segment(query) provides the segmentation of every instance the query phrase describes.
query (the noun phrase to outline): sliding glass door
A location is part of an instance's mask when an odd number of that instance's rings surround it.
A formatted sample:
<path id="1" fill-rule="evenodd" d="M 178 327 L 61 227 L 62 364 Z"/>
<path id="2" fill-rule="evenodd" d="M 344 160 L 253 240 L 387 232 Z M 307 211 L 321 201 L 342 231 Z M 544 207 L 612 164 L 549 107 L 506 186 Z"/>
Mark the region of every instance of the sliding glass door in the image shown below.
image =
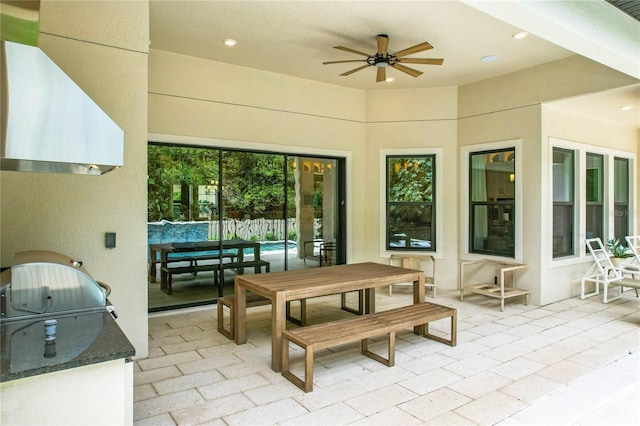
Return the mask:
<path id="1" fill-rule="evenodd" d="M 181 247 L 195 242 L 199 251 L 193 251 L 181 258 L 182 253 L 169 253 L 165 269 L 177 266 L 192 272 L 171 275 L 171 295 L 163 290 L 160 258 L 155 266 L 156 280 L 150 270 L 149 310 L 160 310 L 192 305 L 211 303 L 216 299 L 219 290 L 226 294 L 233 292 L 233 279 L 236 274 L 279 271 L 345 263 L 344 201 L 344 159 L 302 156 L 279 153 L 255 152 L 198 147 L 172 146 L 149 143 L 149 244 L 168 251 L 173 247 Z M 214 274 L 214 269 L 210 264 L 220 265 Z M 218 243 L 221 249 L 211 249 Z M 149 258 L 150 269 L 154 265 Z"/>

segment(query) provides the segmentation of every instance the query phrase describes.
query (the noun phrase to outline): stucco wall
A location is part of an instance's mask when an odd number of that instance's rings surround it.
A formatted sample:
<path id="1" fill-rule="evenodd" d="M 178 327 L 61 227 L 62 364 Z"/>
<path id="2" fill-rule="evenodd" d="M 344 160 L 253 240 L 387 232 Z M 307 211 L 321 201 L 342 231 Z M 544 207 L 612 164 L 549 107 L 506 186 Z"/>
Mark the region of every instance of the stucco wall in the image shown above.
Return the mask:
<path id="1" fill-rule="evenodd" d="M 367 92 L 366 119 L 366 179 L 370 184 L 365 187 L 367 203 L 364 219 L 366 230 L 364 237 L 366 250 L 363 254 L 366 259 L 386 263 L 391 252 L 385 251 L 385 226 L 383 221 L 385 205 L 385 172 L 383 159 L 388 150 L 402 150 L 406 153 L 418 149 L 437 149 L 440 163 L 444 167 L 436 168 L 436 209 L 437 285 L 444 289 L 455 289 L 457 285 L 457 222 L 458 208 L 457 191 L 451 189 L 458 187 L 457 160 L 457 98 L 458 92 L 456 86 L 430 89 L 412 90 L 380 90 Z"/>
<path id="2" fill-rule="evenodd" d="M 347 262 L 362 260 L 364 223 L 363 218 L 365 195 L 363 191 L 353 189 L 365 187 L 365 164 L 362 160 L 365 150 L 365 131 L 364 127 L 365 93 L 361 91 L 225 64 L 155 50 L 151 50 L 149 72 L 149 140 L 291 153 L 296 154 L 340 156 L 347 158 L 347 235 L 348 241 Z"/>
<path id="3" fill-rule="evenodd" d="M 41 2 L 40 46 L 55 62 L 83 88 L 125 132 L 124 167 L 103 176 L 91 176 L 6 172 L 0 174 L 2 212 L 1 217 L 1 266 L 10 266 L 15 252 L 38 249 L 57 251 L 81 260 L 94 278 L 112 286 L 111 300 L 119 316 L 118 323 L 134 345 L 138 356 L 147 355 L 146 203 L 147 88 L 148 3 L 136 2 Z M 109 250 L 105 248 L 105 232 L 116 232 L 118 247 Z"/>
<path id="4" fill-rule="evenodd" d="M 551 236 L 550 225 L 548 137 L 559 137 L 600 146 L 616 146 L 624 150 L 637 153 L 637 131 L 632 128 L 625 129 L 575 114 L 566 115 L 548 106 L 542 109 L 546 102 L 634 83 L 634 79 L 581 57 L 573 57 L 520 71 L 511 74 L 459 87 L 459 109 L 458 146 L 461 150 L 469 146 L 509 140 L 520 140 L 522 145 L 518 154 L 523 162 L 516 178 L 516 185 L 521 184 L 521 227 L 516 229 L 516 259 L 530 266 L 527 270 L 519 274 L 518 286 L 532 291 L 531 303 L 545 304 L 575 296 L 580 293 L 575 284 L 590 265 L 587 258 L 579 259 L 570 264 L 556 264 L 551 270 L 549 249 Z M 478 257 L 465 254 L 466 235 L 462 231 L 459 249 L 461 257 Z M 460 216 L 460 229 L 464 228 L 467 215 L 463 210 Z M 460 197 L 466 197 L 464 185 L 459 185 Z M 518 246 L 522 252 L 518 256 Z"/>
<path id="5" fill-rule="evenodd" d="M 543 243 L 541 247 L 541 279 L 543 291 L 541 305 L 579 295 L 581 277 L 593 263 L 591 256 L 587 254 L 580 256 L 578 251 L 583 250 L 581 246 L 576 248 L 576 256 L 556 260 L 552 259 L 551 230 L 552 193 L 550 184 L 551 174 L 551 162 L 550 155 L 554 139 L 596 147 L 613 155 L 630 156 L 637 169 L 637 129 L 611 123 L 591 117 L 587 117 L 549 105 L 544 105 L 542 110 L 541 143 L 542 166 L 541 185 L 541 235 Z M 630 178 L 636 184 L 636 193 L 630 201 L 632 202 L 631 234 L 635 236 L 638 232 L 638 182 L 637 175 Z M 584 230 L 577 229 L 579 241 L 584 241 Z M 579 211 L 581 206 L 575 206 Z"/>

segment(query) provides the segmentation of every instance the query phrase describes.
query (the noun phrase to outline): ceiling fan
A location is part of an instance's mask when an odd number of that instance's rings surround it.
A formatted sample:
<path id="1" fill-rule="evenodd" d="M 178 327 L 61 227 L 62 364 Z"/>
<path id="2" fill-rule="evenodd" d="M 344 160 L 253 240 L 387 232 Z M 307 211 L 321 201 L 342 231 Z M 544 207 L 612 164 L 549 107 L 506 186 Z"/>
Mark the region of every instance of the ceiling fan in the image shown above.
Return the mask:
<path id="1" fill-rule="evenodd" d="M 364 56 L 367 59 L 333 61 L 323 62 L 323 64 L 333 64 L 355 62 L 366 62 L 366 64 L 341 74 L 339 76 L 346 76 L 371 66 L 375 66 L 377 70 L 376 82 L 386 81 L 386 67 L 392 67 L 414 77 L 420 76 L 423 72 L 416 70 L 402 64 L 412 64 L 443 65 L 443 59 L 425 58 L 404 58 L 404 56 L 434 48 L 427 41 L 389 55 L 388 51 L 389 37 L 385 34 L 376 35 L 377 45 L 377 52 L 372 55 L 353 49 L 341 46 L 334 46 L 334 48 Z"/>

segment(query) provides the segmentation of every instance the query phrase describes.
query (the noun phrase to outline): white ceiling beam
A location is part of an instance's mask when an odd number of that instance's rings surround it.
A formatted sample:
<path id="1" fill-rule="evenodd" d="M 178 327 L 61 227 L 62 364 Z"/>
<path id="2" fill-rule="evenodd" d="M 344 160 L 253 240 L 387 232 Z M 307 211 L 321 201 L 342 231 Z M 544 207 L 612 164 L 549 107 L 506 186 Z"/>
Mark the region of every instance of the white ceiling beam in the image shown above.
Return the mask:
<path id="1" fill-rule="evenodd" d="M 634 19 L 603 0 L 595 1 L 501 1 L 459 0 L 467 5 L 543 39 L 640 80 L 640 22 Z"/>

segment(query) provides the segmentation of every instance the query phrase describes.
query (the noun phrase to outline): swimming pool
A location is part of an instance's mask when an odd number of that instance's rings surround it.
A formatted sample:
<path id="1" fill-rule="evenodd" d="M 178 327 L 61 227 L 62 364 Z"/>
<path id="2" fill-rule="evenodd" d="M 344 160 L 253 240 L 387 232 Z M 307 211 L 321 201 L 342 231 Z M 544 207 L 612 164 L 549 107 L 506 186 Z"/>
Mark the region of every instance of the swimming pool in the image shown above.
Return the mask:
<path id="1" fill-rule="evenodd" d="M 260 242 L 260 250 L 262 254 L 275 254 L 280 252 L 284 252 L 285 248 L 285 242 L 289 251 L 295 250 L 297 249 L 297 245 L 295 241 L 289 241 L 280 240 L 278 241 L 268 241 Z M 245 249 L 244 252 L 246 254 L 253 254 L 253 249 Z"/>

